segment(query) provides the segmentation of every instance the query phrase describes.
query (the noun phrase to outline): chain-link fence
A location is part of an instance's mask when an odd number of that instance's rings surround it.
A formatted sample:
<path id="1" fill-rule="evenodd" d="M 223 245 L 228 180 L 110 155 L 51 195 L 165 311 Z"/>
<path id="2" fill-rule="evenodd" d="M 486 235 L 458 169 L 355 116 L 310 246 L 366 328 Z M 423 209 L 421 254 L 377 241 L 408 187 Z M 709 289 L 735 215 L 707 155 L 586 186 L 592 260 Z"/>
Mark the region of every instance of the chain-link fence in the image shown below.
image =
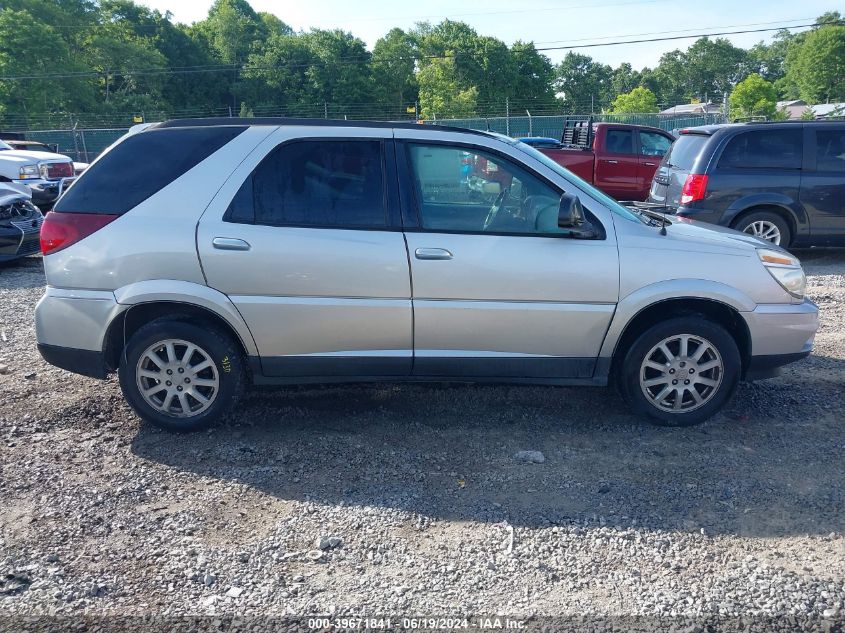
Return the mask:
<path id="1" fill-rule="evenodd" d="M 69 156 L 78 161 L 89 162 L 129 130 L 125 127 L 103 128 L 30 130 L 25 132 L 26 138 L 56 146 L 59 153 Z M 523 116 L 428 120 L 423 123 L 460 127 L 497 132 L 514 137 L 543 136 L 560 139 L 567 115 L 545 116 Z M 591 115 L 596 122 L 614 122 L 647 125 L 671 131 L 682 128 L 726 122 L 723 114 L 711 114 L 676 116 L 669 116 L 654 114 L 636 114 L 616 115 L 600 114 Z"/>

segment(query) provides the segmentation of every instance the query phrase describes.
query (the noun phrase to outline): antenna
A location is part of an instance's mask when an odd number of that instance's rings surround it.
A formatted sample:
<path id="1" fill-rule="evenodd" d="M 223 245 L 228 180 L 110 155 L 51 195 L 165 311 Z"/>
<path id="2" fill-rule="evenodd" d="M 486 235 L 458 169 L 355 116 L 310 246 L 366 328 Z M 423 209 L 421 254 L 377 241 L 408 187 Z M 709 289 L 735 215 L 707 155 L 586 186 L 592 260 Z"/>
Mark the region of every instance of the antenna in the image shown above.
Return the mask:
<path id="1" fill-rule="evenodd" d="M 664 208 L 664 212 L 661 215 L 662 221 L 660 233 L 660 235 L 665 236 L 667 235 L 666 225 L 666 213 Z"/>

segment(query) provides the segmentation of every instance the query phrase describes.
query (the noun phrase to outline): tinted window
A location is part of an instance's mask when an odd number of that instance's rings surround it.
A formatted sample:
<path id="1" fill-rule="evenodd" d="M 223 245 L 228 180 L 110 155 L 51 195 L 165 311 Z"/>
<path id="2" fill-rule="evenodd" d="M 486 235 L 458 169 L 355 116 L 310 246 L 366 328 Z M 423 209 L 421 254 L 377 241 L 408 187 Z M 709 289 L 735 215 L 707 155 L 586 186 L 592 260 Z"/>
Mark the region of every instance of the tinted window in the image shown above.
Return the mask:
<path id="1" fill-rule="evenodd" d="M 414 144 L 409 146 L 410 163 L 415 182 L 420 214 L 423 227 L 430 230 L 480 232 L 533 233 L 547 233 L 564 232 L 557 225 L 560 193 L 544 181 L 515 164 L 498 156 L 473 148 L 442 145 L 422 145 Z"/>
<path id="2" fill-rule="evenodd" d="M 170 128 L 158 130 L 150 130 L 132 135 L 113 147 L 99 160 L 90 167 L 56 204 L 55 210 L 62 212 L 124 214 L 178 178 L 248 128 L 236 127 Z"/>
<path id="3" fill-rule="evenodd" d="M 640 145 L 640 151 L 641 155 L 658 157 L 663 156 L 671 146 L 672 142 L 669 138 L 661 134 L 653 132 L 639 131 Z"/>
<path id="4" fill-rule="evenodd" d="M 226 215 L 228 222 L 253 222 L 257 224 L 338 227 L 382 227 L 387 225 L 381 141 L 320 141 L 291 142 L 278 148 L 259 165 L 234 198 Z"/>
<path id="5" fill-rule="evenodd" d="M 677 168 L 684 171 L 691 171 L 696 160 L 710 137 L 706 135 L 696 134 L 682 134 L 671 146 L 663 161 L 666 166 Z"/>
<path id="6" fill-rule="evenodd" d="M 802 132 L 801 127 L 789 130 L 779 129 L 753 131 L 741 133 L 730 140 L 723 151 L 718 164 L 718 168 L 785 169 L 800 169 L 802 162 Z"/>
<path id="7" fill-rule="evenodd" d="M 633 132 L 629 130 L 608 129 L 606 139 L 606 150 L 608 153 L 627 154 L 635 154 L 633 139 Z"/>
<path id="8" fill-rule="evenodd" d="M 816 130 L 817 148 L 817 171 L 832 171 L 845 172 L 845 130 Z"/>

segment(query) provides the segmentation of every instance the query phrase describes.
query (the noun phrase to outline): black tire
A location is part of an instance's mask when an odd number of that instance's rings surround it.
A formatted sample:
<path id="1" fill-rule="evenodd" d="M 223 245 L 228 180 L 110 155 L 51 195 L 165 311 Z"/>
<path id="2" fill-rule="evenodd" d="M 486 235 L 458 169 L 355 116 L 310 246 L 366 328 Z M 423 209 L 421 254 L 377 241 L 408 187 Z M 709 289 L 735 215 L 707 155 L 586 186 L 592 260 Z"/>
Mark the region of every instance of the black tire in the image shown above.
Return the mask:
<path id="1" fill-rule="evenodd" d="M 195 431 L 206 428 L 215 423 L 232 410 L 245 388 L 246 374 L 243 355 L 239 346 L 227 333 L 207 324 L 197 324 L 170 317 L 164 317 L 150 322 L 137 330 L 129 340 L 121 357 L 118 374 L 121 388 L 127 401 L 141 418 L 162 429 L 177 432 Z M 188 417 L 181 417 L 176 413 L 171 414 L 153 406 L 142 393 L 136 373 L 142 356 L 150 347 L 169 339 L 175 339 L 192 344 L 214 364 L 202 376 L 212 375 L 218 382 L 217 388 L 204 388 L 211 402 L 206 409 Z M 203 407 L 202 403 L 193 398 L 189 405 Z"/>
<path id="2" fill-rule="evenodd" d="M 741 375 L 741 357 L 734 338 L 721 326 L 698 315 L 671 318 L 654 325 L 641 334 L 624 353 L 617 375 L 618 384 L 624 399 L 634 411 L 649 416 L 654 424 L 665 426 L 691 426 L 705 421 L 721 409 L 734 393 Z M 706 386 L 683 387 L 683 380 L 689 377 L 679 363 L 692 364 L 690 360 L 682 361 L 679 354 L 678 369 L 673 371 L 670 380 L 676 375 L 682 380 L 678 388 L 686 391 L 677 391 L 669 383 L 665 386 L 671 390 L 664 399 L 672 396 L 672 404 L 680 395 L 681 403 L 689 402 L 690 411 L 668 411 L 658 405 L 644 393 L 646 388 L 641 385 L 641 372 L 654 371 L 644 369 L 643 365 L 654 348 L 667 339 L 682 335 L 692 335 L 692 343 L 698 349 L 697 336 L 711 344 L 721 359 L 721 367 L 715 375 L 713 369 L 704 370 L 700 376 L 709 373 L 708 381 L 717 374 L 721 378 L 711 390 Z M 700 396 L 702 389 L 706 395 L 702 404 L 696 406 L 690 388 L 696 388 Z M 688 344 L 688 355 L 695 352 Z M 660 391 L 660 387 L 653 387 L 654 391 Z M 705 359 L 712 357 L 709 351 Z M 670 348 L 670 352 L 679 353 Z"/>
<path id="3" fill-rule="evenodd" d="M 768 222 L 776 226 L 780 234 L 780 240 L 778 244 L 785 249 L 790 245 L 792 237 L 789 224 L 782 216 L 777 213 L 769 211 L 756 211 L 741 217 L 732 224 L 732 228 L 744 233 L 754 222 Z"/>

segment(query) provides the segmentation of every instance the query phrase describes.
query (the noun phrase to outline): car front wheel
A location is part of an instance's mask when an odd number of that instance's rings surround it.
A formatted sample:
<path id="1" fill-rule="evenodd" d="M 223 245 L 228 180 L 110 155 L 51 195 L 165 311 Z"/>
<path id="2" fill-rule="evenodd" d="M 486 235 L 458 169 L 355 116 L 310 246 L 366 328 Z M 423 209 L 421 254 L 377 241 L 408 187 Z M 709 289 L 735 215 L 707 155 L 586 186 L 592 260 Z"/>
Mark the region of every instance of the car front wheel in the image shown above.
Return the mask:
<path id="1" fill-rule="evenodd" d="M 650 327 L 637 338 L 625 354 L 619 376 L 621 390 L 626 400 L 635 411 L 646 414 L 659 424 L 673 426 L 686 426 L 703 422 L 720 410 L 732 395 L 738 383 L 741 371 L 741 359 L 736 343 L 731 335 L 721 326 L 702 317 L 691 316 L 672 318 Z"/>
<path id="2" fill-rule="evenodd" d="M 245 374 L 241 350 L 231 337 L 213 327 L 201 327 L 195 324 L 170 318 L 154 320 L 140 328 L 129 340 L 119 366 L 120 385 L 127 400 L 139 416 L 158 427 L 171 431 L 194 431 L 211 425 L 231 410 L 244 388 Z"/>

